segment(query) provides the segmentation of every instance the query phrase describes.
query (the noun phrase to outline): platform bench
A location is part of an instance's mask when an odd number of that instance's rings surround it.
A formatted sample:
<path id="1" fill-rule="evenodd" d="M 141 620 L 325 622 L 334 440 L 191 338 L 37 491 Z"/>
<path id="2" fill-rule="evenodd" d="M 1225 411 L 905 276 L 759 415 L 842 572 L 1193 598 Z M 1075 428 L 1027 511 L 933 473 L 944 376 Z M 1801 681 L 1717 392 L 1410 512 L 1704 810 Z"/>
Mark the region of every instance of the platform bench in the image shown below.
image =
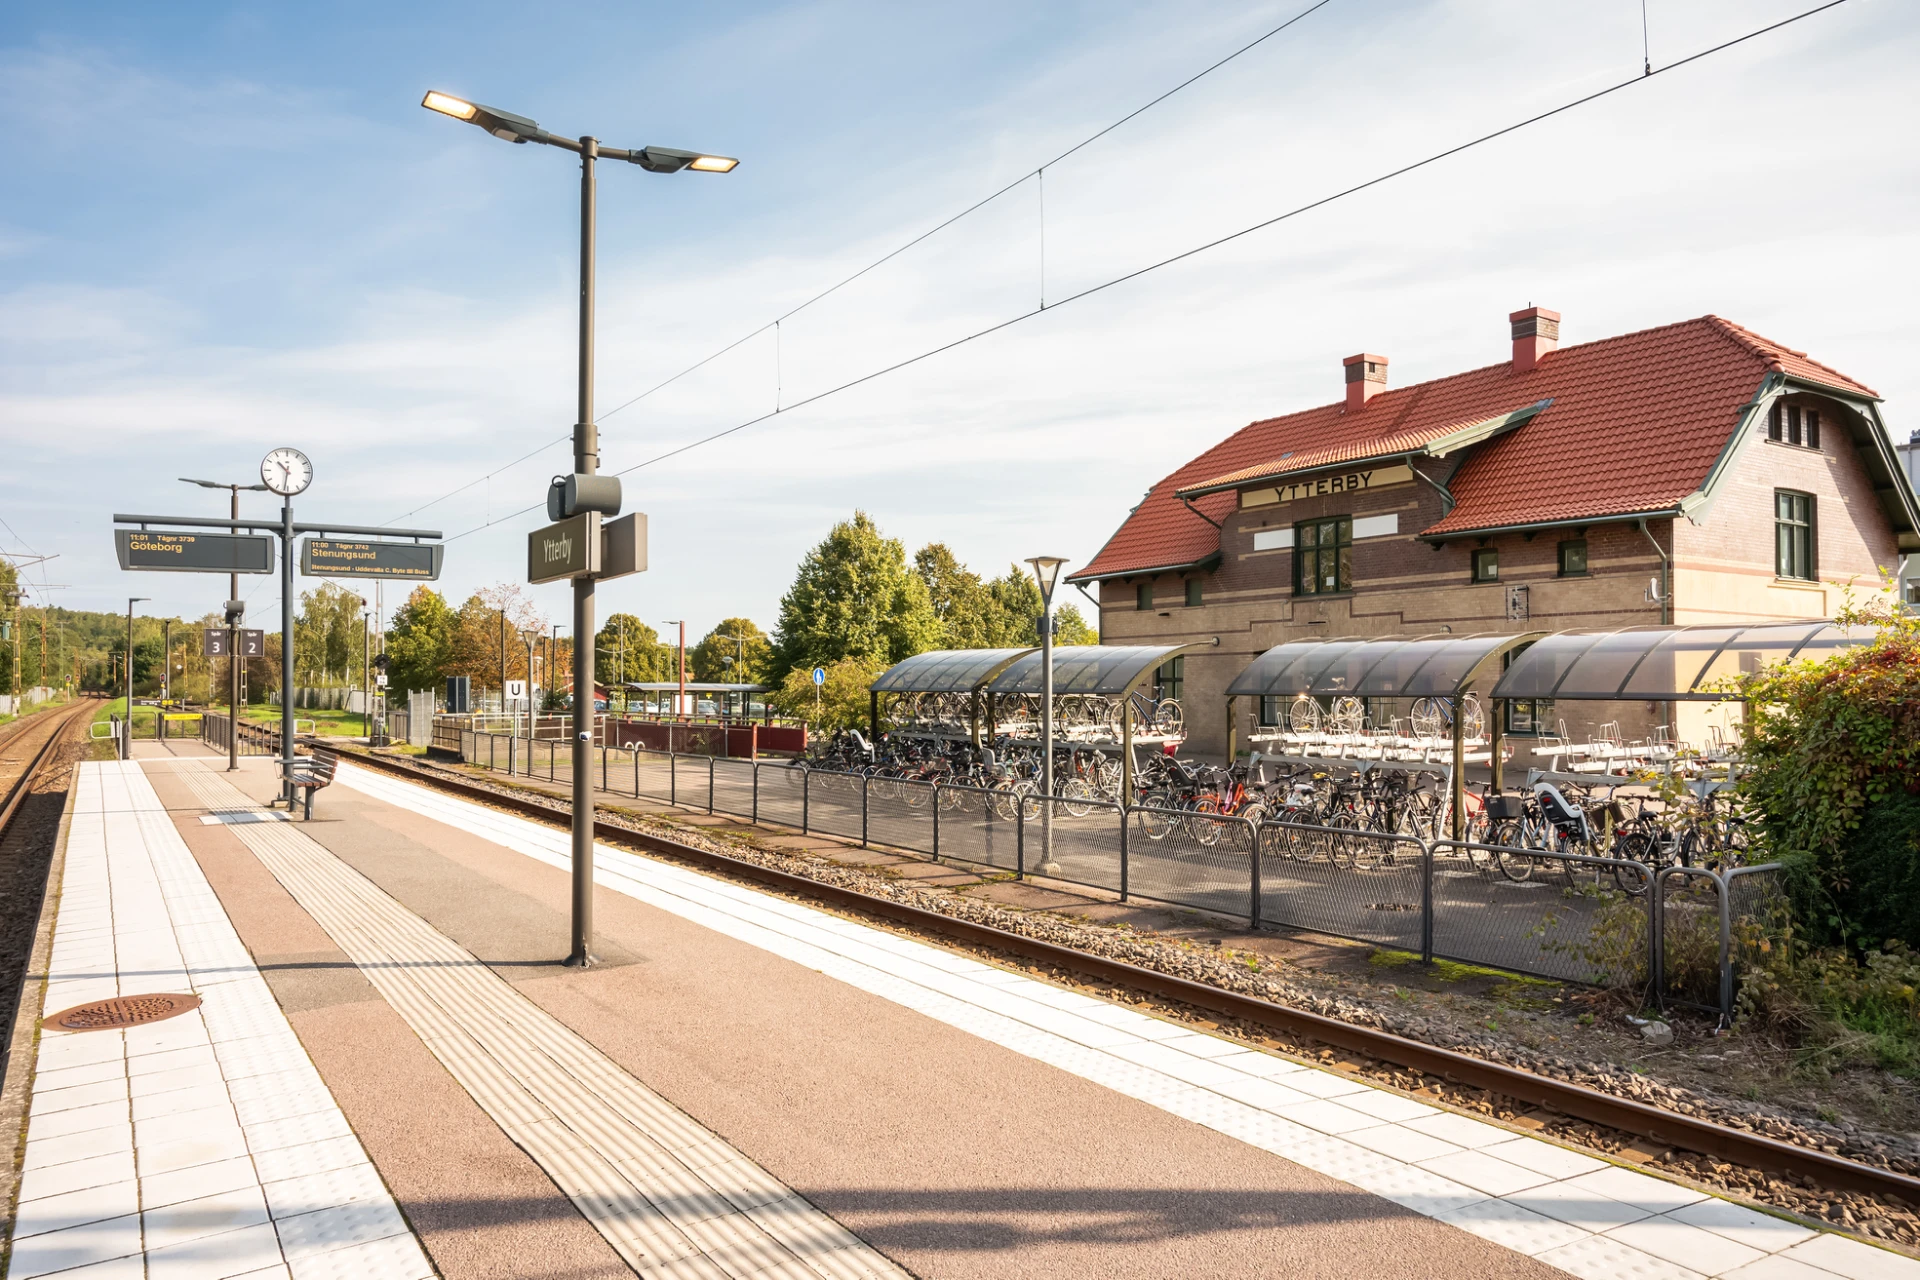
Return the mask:
<path id="1" fill-rule="evenodd" d="M 330 785 L 333 781 L 339 758 L 336 753 L 317 749 L 311 756 L 294 762 L 289 781 L 293 787 L 304 792 L 304 818 L 310 821 L 314 792 Z"/>

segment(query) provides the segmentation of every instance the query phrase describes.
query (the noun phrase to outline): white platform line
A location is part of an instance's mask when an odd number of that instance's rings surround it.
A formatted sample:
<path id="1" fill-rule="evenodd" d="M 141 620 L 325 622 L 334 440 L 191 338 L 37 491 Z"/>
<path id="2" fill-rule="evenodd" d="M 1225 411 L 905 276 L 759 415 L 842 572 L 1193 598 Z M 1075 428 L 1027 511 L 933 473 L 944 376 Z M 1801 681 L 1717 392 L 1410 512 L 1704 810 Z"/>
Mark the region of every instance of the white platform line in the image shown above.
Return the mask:
<path id="1" fill-rule="evenodd" d="M 549 1175 L 630 1265 L 645 1275 L 682 1265 L 690 1275 L 715 1267 L 729 1275 L 781 1274 L 904 1278 L 891 1263 L 708 1130 L 658 1096 L 444 935 L 291 824 L 258 823 L 231 828 L 374 984 L 476 1101 Z M 213 771 L 182 769 L 179 776 L 208 807 L 231 811 L 246 800 Z"/>
<path id="2" fill-rule="evenodd" d="M 128 1030 L 41 1034 L 9 1276 L 15 1280 L 88 1268 L 91 1275 L 316 1277 L 345 1271 L 386 1280 L 419 1280 L 433 1269 L 336 1105 L 138 764 L 107 762 L 80 766 L 48 977 L 46 1012 L 117 995 L 191 991 L 203 999 L 196 1012 Z"/>
<path id="3" fill-rule="evenodd" d="M 1240 1046 L 734 883 L 605 845 L 596 845 L 596 883 L 846 982 L 954 1026 L 1591 1280 L 1768 1279 L 1920 1280 L 1920 1262 L 1841 1236 L 1823 1233 L 1547 1142 L 1421 1104 L 1400 1094 Z M 343 762 L 336 781 L 559 868 L 571 866 L 567 833 Z"/>

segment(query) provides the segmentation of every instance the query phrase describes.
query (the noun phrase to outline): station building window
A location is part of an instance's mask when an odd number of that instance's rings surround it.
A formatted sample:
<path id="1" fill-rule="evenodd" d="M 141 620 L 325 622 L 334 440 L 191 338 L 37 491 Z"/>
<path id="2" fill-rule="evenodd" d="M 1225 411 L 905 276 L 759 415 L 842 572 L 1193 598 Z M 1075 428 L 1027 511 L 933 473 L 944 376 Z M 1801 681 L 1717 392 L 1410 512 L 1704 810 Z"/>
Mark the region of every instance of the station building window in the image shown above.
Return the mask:
<path id="1" fill-rule="evenodd" d="M 1295 525 L 1295 592 L 1304 595 L 1351 592 L 1352 562 L 1352 522 L 1350 517 L 1343 516 Z"/>
<path id="2" fill-rule="evenodd" d="M 1488 547 L 1476 549 L 1472 556 L 1472 581 L 1477 582 L 1496 582 L 1499 578 L 1499 557 L 1497 548 Z"/>
<path id="3" fill-rule="evenodd" d="M 1814 500 L 1812 495 L 1786 490 L 1776 490 L 1776 575 L 1781 578 L 1805 580 L 1814 580 L 1817 570 L 1814 554 Z"/>
<path id="4" fill-rule="evenodd" d="M 1185 607 L 1199 607 L 1202 603 L 1202 581 L 1197 578 L 1190 578 L 1185 581 Z"/>
<path id="5" fill-rule="evenodd" d="M 1184 655 L 1172 659 L 1157 669 L 1154 678 L 1154 696 L 1156 700 L 1178 700 L 1182 697 L 1184 678 Z"/>
<path id="6" fill-rule="evenodd" d="M 1588 575 L 1588 552 L 1587 543 L 1584 538 L 1559 541 L 1557 552 L 1558 575 L 1562 577 L 1584 576 Z"/>
<path id="7" fill-rule="evenodd" d="M 1259 724 L 1263 727 L 1282 726 L 1286 700 L 1277 695 L 1262 695 L 1259 700 Z"/>
<path id="8" fill-rule="evenodd" d="M 1505 703 L 1506 724 L 1503 732 L 1515 736 L 1537 736 L 1549 733 L 1552 713 L 1552 701 L 1543 699 L 1507 699 Z"/>
<path id="9" fill-rule="evenodd" d="M 1771 407 L 1768 423 L 1769 440 L 1817 450 L 1820 446 L 1820 415 L 1817 409 L 1785 404 L 1777 401 Z"/>
<path id="10" fill-rule="evenodd" d="M 1136 608 L 1140 611 L 1151 611 L 1153 607 L 1153 590 L 1151 582 L 1139 585 L 1136 589 Z"/>

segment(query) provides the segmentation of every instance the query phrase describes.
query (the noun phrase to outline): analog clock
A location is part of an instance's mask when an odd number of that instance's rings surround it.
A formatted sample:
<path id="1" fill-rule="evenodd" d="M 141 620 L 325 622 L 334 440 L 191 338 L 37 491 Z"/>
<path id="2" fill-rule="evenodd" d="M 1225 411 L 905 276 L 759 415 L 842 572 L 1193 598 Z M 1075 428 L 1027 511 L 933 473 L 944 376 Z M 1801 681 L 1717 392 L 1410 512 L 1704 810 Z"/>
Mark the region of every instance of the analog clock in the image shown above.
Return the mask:
<path id="1" fill-rule="evenodd" d="M 271 491 L 286 496 L 298 494 L 308 487 L 312 479 L 312 465 L 303 453 L 291 447 L 281 447 L 273 450 L 264 458 L 261 467 L 262 480 Z"/>

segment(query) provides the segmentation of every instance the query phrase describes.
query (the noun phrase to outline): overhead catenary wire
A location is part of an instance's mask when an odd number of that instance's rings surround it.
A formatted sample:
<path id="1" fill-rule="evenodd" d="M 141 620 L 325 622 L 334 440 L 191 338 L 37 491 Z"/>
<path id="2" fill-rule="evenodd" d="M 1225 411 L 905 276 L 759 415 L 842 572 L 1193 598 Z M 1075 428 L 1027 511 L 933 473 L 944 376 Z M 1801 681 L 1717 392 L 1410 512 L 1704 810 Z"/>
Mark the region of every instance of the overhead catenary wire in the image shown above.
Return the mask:
<path id="1" fill-rule="evenodd" d="M 1828 0 L 1821 4 L 1535 114 L 1172 255 L 1068 295 L 1042 307 L 1038 306 L 793 402 L 777 410 L 750 418 L 611 473 L 622 476 L 654 465 L 1005 330 L 1042 314 L 1051 312 L 1223 246 L 1599 100 L 1650 79 L 1684 67 L 1845 4 L 1848 0 Z M 445 539 L 452 542 L 543 507 L 538 502 Z"/>
<path id="2" fill-rule="evenodd" d="M 1055 165 L 1291 27 L 1334 0 L 1316 0 L 1311 5 L 1057 155 L 816 294 L 628 400 L 597 416 L 602 423 L 772 329 L 776 338 L 776 408 L 779 394 L 780 325 L 833 294 L 1035 178 L 1044 183 L 1044 169 Z M 397 523 L 457 495 L 571 438 L 570 430 L 520 458 L 386 523 Z M 1044 226 L 1041 253 L 1042 295 L 1044 299 Z M 1042 216 L 1044 220 L 1044 195 L 1042 191 Z"/>

